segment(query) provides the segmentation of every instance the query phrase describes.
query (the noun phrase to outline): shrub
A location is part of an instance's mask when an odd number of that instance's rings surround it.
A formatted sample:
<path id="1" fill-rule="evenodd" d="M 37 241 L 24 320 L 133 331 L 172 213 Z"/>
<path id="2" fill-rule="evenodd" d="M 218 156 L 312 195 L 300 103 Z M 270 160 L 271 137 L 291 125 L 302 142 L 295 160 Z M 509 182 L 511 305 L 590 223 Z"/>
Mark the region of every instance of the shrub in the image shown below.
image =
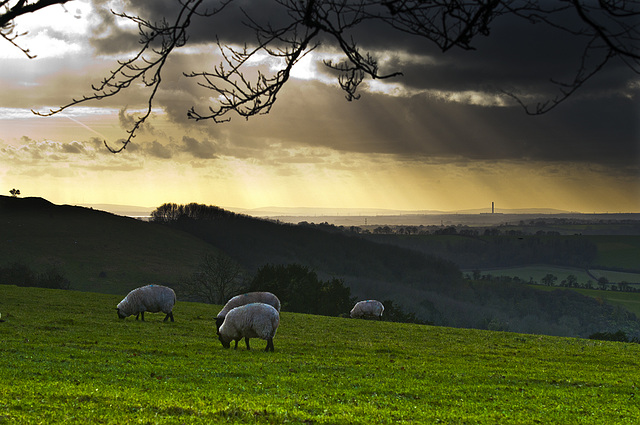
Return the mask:
<path id="1" fill-rule="evenodd" d="M 39 287 L 53 289 L 70 289 L 70 282 L 56 266 L 50 266 L 43 272 L 36 275 L 28 266 L 19 262 L 15 262 L 5 267 L 0 267 L 0 284 L 10 285 L 14 285 L 22 287 Z"/>

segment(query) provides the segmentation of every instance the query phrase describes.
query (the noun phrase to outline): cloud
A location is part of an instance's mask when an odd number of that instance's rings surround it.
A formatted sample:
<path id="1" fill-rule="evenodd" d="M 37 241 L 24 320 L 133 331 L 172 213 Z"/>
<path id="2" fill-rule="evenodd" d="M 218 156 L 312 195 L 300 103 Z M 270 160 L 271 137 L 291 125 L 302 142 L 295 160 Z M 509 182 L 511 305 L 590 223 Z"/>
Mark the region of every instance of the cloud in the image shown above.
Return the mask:
<path id="1" fill-rule="evenodd" d="M 169 159 L 173 157 L 173 150 L 169 147 L 162 144 L 156 141 L 153 141 L 150 146 L 146 147 L 145 151 L 153 157 L 163 159 Z"/>
<path id="2" fill-rule="evenodd" d="M 216 154 L 217 149 L 215 143 L 208 140 L 199 141 L 194 138 L 187 136 L 183 136 L 182 141 L 182 150 L 188 153 L 194 157 L 200 159 L 213 159 L 217 157 Z"/>
<path id="3" fill-rule="evenodd" d="M 230 123 L 196 122 L 187 119 L 186 111 L 192 106 L 204 111 L 216 94 L 199 86 L 196 80 L 184 77 L 182 71 L 208 71 L 221 60 L 213 43 L 217 34 L 223 43 L 251 43 L 255 34 L 240 23 L 244 18 L 238 7 L 246 6 L 251 15 L 262 20 L 283 18 L 272 2 L 235 1 L 217 18 L 194 17 L 187 47 L 176 51 L 165 66 L 162 85 L 156 96 L 154 115 L 148 121 L 147 132 L 141 132 L 124 154 L 176 160 L 180 153 L 204 161 L 220 157 L 250 158 L 275 164 L 321 161 L 312 152 L 331 150 L 341 153 L 391 155 L 403 161 L 441 162 L 502 161 L 540 161 L 596 163 L 614 169 L 637 170 L 640 146 L 639 128 L 640 84 L 623 62 L 614 62 L 558 109 L 540 117 L 530 117 L 502 96 L 500 89 L 513 90 L 534 101 L 556 95 L 558 87 L 549 83 L 550 76 L 567 82 L 579 64 L 584 40 L 515 18 L 500 18 L 494 23 L 490 36 L 477 38 L 473 52 L 454 49 L 443 54 L 430 42 L 377 25 L 370 27 L 366 22 L 353 32 L 364 51 L 373 52 L 383 72 L 403 71 L 403 77 L 363 84 L 359 101 L 346 103 L 332 73 L 319 63 L 307 65 L 315 79 L 290 79 L 269 115 L 250 118 L 249 122 L 234 115 Z M 111 57 L 77 57 L 65 63 L 50 60 L 26 67 L 10 66 L 0 72 L 8 78 L 0 83 L 3 94 L 3 106 L 18 105 L 25 108 L 61 104 L 73 97 L 78 97 L 116 65 L 115 58 L 138 46 L 122 39 L 135 36 L 137 29 L 113 17 L 104 3 L 96 3 L 98 25 L 92 43 L 97 52 Z M 119 110 L 119 120 L 124 129 L 130 129 L 137 112 L 129 113 L 122 105 L 130 105 L 130 111 L 145 107 L 149 90 L 135 84 L 121 94 L 91 105 Z M 116 10 L 136 14 L 155 22 L 172 16 L 179 3 L 172 0 L 157 0 L 153 2 L 127 2 L 112 7 Z M 86 155 L 104 150 L 103 146 L 65 145 L 55 155 Z M 327 39 L 320 51 L 332 54 L 337 51 Z M 25 76 L 37 74 L 36 84 Z"/>
<path id="4" fill-rule="evenodd" d="M 107 152 L 101 140 L 95 138 L 85 141 L 62 142 L 51 140 L 34 140 L 24 135 L 17 145 L 6 145 L 0 148 L 0 163 L 11 168 L 14 172 L 25 173 L 32 175 L 51 173 L 51 169 L 59 167 L 80 170 L 112 170 L 130 171 L 142 168 L 141 159 L 135 155 L 114 155 Z"/>

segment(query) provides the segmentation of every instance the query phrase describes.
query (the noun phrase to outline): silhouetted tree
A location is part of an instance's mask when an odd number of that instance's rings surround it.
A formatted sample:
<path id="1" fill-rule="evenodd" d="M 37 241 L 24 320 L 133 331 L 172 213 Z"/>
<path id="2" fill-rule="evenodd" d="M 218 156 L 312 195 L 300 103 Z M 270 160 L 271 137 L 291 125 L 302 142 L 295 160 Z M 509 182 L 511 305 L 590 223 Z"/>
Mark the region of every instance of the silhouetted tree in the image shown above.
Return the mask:
<path id="1" fill-rule="evenodd" d="M 567 276 L 566 281 L 566 286 L 569 287 L 578 287 L 578 281 L 576 276 L 572 274 L 571 274 Z"/>
<path id="2" fill-rule="evenodd" d="M 350 289 L 344 286 L 342 279 L 335 279 L 325 282 L 320 281 L 316 273 L 307 267 L 298 264 L 280 265 L 267 264 L 260 268 L 249 285 L 249 291 L 268 291 L 274 293 L 280 298 L 283 310 L 287 311 L 332 316 L 347 314 L 350 310 L 355 299 L 351 297 Z"/>
<path id="3" fill-rule="evenodd" d="M 151 212 L 151 220 L 156 222 L 163 223 L 167 223 L 177 221 L 181 214 L 179 206 L 175 203 L 165 203 Z"/>
<path id="4" fill-rule="evenodd" d="M 186 204 L 165 203 L 151 212 L 151 220 L 157 222 L 165 224 L 175 222 L 182 219 L 197 220 L 209 220 L 219 218 L 223 218 L 236 216 L 235 213 L 225 210 L 219 207 L 195 203 Z"/>
<path id="5" fill-rule="evenodd" d="M 605 277 L 603 276 L 599 278 L 598 278 L 597 282 L 600 289 L 602 290 L 606 290 L 609 284 L 609 280 Z"/>
<path id="6" fill-rule="evenodd" d="M 244 288 L 243 275 L 244 277 L 244 271 L 240 265 L 228 256 L 222 253 L 208 253 L 204 257 L 196 272 L 191 277 L 180 284 L 180 290 L 186 297 L 213 304 L 224 304 L 231 297 L 241 292 Z"/>
<path id="7" fill-rule="evenodd" d="M 20 190 L 14 188 L 9 191 L 12 197 L 16 197 L 20 195 Z"/>
<path id="8" fill-rule="evenodd" d="M 554 284 L 557 279 L 557 277 L 552 274 L 546 274 L 542 279 L 542 283 L 547 286 L 554 286 Z"/>

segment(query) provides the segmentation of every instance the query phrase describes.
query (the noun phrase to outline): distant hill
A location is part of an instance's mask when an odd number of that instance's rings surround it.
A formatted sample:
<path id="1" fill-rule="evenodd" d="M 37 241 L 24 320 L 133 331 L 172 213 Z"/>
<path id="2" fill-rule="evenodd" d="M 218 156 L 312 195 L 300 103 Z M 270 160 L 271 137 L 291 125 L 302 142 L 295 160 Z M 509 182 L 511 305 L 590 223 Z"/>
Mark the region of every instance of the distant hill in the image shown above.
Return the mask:
<path id="1" fill-rule="evenodd" d="M 136 218 L 138 217 L 143 218 L 149 217 L 151 213 L 156 207 L 133 206 L 129 205 L 111 204 L 84 204 L 80 206 L 89 208 L 113 213 L 113 214 L 131 217 Z"/>
<path id="2" fill-rule="evenodd" d="M 222 251 L 236 260 L 251 274 L 264 264 L 302 264 L 310 267 L 322 278 L 334 277 L 342 279 L 357 298 L 389 299 L 421 319 L 438 325 L 518 331 L 567 336 L 584 336 L 595 331 L 614 331 L 622 329 L 635 336 L 640 328 L 637 318 L 591 298 L 569 291 L 543 292 L 521 285 L 474 283 L 463 280 L 459 268 L 451 262 L 409 248 L 376 242 L 326 226 L 296 225 L 284 224 L 233 213 L 214 207 L 220 215 L 203 218 L 180 218 L 168 224 L 143 221 L 82 207 L 53 204 L 41 198 L 14 198 L 0 196 L 0 267 L 15 262 L 21 262 L 37 270 L 54 264 L 70 279 L 72 289 L 117 294 L 124 294 L 135 287 L 150 283 L 175 284 L 191 276 L 206 253 Z M 0 284 L 20 284 L 15 282 L 0 282 Z"/>
<path id="3" fill-rule="evenodd" d="M 251 209 L 233 208 L 226 208 L 233 211 L 258 217 L 291 216 L 325 217 L 344 216 L 386 216 L 419 215 L 471 214 L 492 213 L 491 208 L 483 208 L 447 211 L 441 210 L 407 210 L 372 208 L 330 208 L 308 207 L 283 207 L 272 206 Z M 565 214 L 569 211 L 550 208 L 528 208 L 526 209 L 496 209 L 495 212 L 503 214 Z"/>

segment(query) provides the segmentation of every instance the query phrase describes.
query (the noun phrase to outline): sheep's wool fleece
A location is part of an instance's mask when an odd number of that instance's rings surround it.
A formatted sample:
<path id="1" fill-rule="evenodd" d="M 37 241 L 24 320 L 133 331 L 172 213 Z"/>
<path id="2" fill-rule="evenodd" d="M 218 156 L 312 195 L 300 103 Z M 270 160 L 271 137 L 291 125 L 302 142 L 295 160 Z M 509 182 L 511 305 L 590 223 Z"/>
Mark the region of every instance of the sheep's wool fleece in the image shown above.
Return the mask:
<path id="1" fill-rule="evenodd" d="M 137 288 L 131 291 L 117 306 L 119 310 L 128 315 L 135 315 L 141 312 L 147 311 L 152 313 L 161 312 L 167 314 L 171 313 L 176 300 L 175 292 L 171 288 L 160 285 L 149 285 Z"/>
<path id="2" fill-rule="evenodd" d="M 279 312 L 281 308 L 281 303 L 277 296 L 270 292 L 251 292 L 239 295 L 238 295 L 231 298 L 217 315 L 218 318 L 224 318 L 228 312 L 234 308 L 253 303 L 264 303 L 272 306 Z"/>
<path id="3" fill-rule="evenodd" d="M 383 310 L 384 312 L 384 307 L 382 303 L 376 300 L 367 300 L 356 303 L 352 310 L 351 309 L 350 315 L 352 318 L 357 317 L 369 316 L 378 317 L 382 316 Z"/>
<path id="4" fill-rule="evenodd" d="M 234 308 L 227 314 L 223 324 L 219 330 L 220 334 L 233 340 L 238 340 L 242 338 L 258 338 L 266 340 L 274 337 L 279 325 L 279 313 L 273 306 L 262 303 L 253 303 Z"/>

